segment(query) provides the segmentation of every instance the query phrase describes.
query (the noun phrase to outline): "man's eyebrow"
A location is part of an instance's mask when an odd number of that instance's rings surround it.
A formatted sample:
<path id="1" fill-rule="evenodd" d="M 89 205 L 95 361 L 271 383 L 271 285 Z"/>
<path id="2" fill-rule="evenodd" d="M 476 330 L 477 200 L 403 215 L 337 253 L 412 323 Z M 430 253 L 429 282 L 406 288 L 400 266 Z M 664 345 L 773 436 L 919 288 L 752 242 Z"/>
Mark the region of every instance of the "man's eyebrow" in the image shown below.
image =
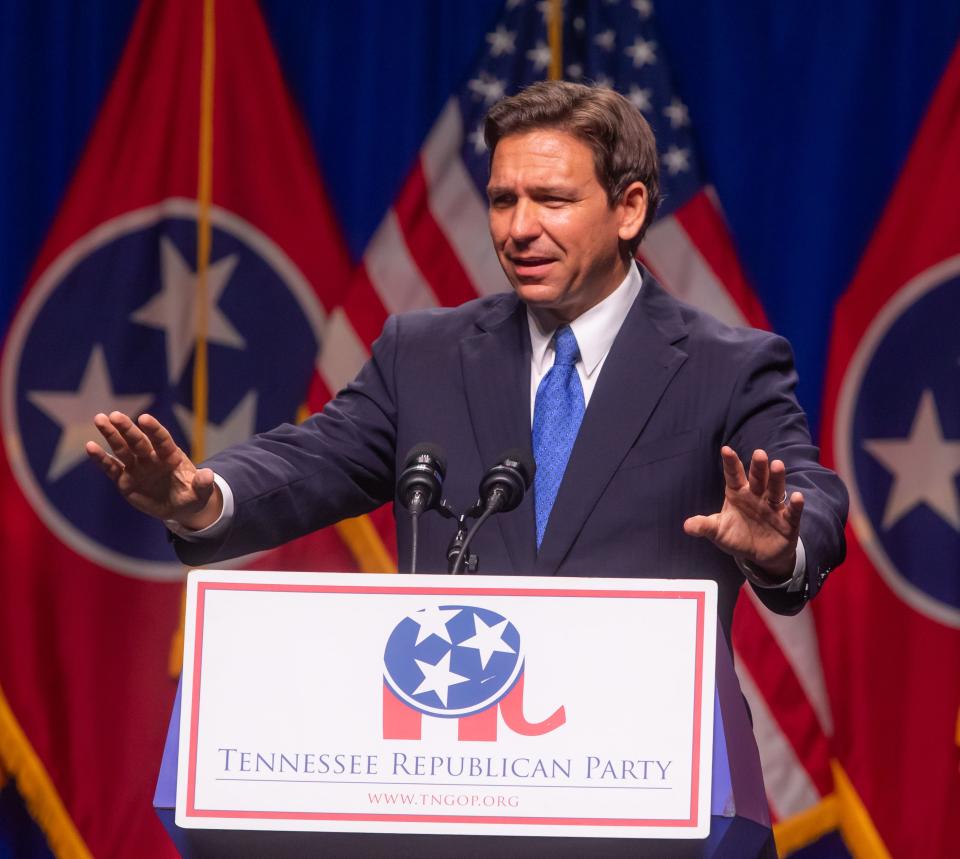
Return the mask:
<path id="1" fill-rule="evenodd" d="M 576 194 L 575 189 L 568 186 L 560 185 L 542 185 L 530 187 L 526 190 L 533 196 L 572 196 Z M 514 193 L 511 188 L 498 186 L 488 186 L 487 191 L 488 197 L 498 196 L 502 194 L 507 194 Z"/>

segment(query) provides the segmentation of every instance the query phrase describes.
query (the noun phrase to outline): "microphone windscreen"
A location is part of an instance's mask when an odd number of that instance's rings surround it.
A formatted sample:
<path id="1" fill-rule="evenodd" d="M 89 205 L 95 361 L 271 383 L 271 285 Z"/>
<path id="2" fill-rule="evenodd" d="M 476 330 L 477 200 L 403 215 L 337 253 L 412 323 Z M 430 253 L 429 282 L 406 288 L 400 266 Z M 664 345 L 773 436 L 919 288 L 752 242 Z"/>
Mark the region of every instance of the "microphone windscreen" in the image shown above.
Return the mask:
<path id="1" fill-rule="evenodd" d="M 428 457 L 432 459 L 435 469 L 440 473 L 441 477 L 445 477 L 446 473 L 446 460 L 444 452 L 440 446 L 432 443 L 420 443 L 411 448 L 407 454 L 404 461 L 404 469 L 416 464 L 421 457 Z"/>
<path id="2" fill-rule="evenodd" d="M 536 469 L 535 463 L 531 456 L 524 450 L 517 448 L 511 448 L 503 453 L 497 460 L 496 465 L 514 465 L 521 474 L 524 481 L 524 488 L 528 489 L 533 480 Z"/>

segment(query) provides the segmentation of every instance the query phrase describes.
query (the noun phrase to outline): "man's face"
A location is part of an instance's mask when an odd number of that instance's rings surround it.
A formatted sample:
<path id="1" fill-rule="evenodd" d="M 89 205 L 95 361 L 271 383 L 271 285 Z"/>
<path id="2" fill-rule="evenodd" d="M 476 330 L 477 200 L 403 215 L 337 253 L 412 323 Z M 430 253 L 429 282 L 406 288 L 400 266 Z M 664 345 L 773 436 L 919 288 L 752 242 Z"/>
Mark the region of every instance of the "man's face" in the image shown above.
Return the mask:
<path id="1" fill-rule="evenodd" d="M 637 194 L 645 212 L 645 190 L 634 193 L 632 204 L 622 203 L 610 208 L 606 192 L 597 179 L 592 152 L 587 145 L 569 133 L 553 129 L 541 129 L 502 138 L 495 148 L 488 187 L 490 232 L 503 269 L 518 295 L 536 314 L 555 324 L 571 321 L 614 291 L 627 273 L 628 262 L 620 256 L 620 241 L 636 236 Z"/>

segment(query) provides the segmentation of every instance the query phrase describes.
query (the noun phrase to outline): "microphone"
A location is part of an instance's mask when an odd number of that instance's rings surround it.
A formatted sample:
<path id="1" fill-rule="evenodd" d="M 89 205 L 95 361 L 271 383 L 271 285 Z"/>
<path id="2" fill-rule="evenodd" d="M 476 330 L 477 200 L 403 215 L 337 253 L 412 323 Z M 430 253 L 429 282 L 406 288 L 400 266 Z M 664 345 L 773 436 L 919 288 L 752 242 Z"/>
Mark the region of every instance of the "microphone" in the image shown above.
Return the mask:
<path id="1" fill-rule="evenodd" d="M 518 507 L 532 481 L 535 470 L 535 464 L 521 449 L 510 449 L 500 456 L 498 462 L 488 470 L 482 479 L 479 488 L 480 499 L 485 510 L 493 508 L 491 512 L 508 512 Z"/>
<path id="2" fill-rule="evenodd" d="M 415 446 L 408 452 L 403 469 L 398 479 L 397 488 L 401 503 L 414 517 L 439 504 L 442 484 L 446 471 L 446 461 L 443 453 L 439 446 L 428 443 L 423 443 Z"/>
<path id="3" fill-rule="evenodd" d="M 427 442 L 415 446 L 409 451 L 405 459 L 405 463 L 397 482 L 397 491 L 402 505 L 410 512 L 412 537 L 411 550 L 411 574 L 416 573 L 418 538 L 418 518 L 424 512 L 436 506 L 440 503 L 442 485 L 446 471 L 446 459 L 439 446 Z"/>
<path id="4" fill-rule="evenodd" d="M 489 517 L 498 512 L 508 512 L 519 506 L 535 475 L 535 463 L 520 449 L 510 449 L 498 457 L 498 462 L 486 472 L 480 482 L 478 507 L 482 507 L 482 513 L 466 535 L 451 569 L 451 574 L 459 574 L 471 541 L 480 528 Z"/>

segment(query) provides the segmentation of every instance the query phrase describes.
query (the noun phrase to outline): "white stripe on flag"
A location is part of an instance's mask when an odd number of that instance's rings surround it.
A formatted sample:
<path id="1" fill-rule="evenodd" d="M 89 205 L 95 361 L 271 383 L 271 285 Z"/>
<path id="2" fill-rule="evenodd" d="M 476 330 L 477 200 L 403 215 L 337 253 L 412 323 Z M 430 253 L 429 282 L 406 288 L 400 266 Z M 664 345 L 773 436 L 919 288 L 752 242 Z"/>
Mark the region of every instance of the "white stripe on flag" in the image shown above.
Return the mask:
<path id="1" fill-rule="evenodd" d="M 654 224 L 644 239 L 640 252 L 663 282 L 664 287 L 681 300 L 706 311 L 729 325 L 742 326 L 748 324 L 739 309 L 703 258 L 694 242 L 676 218 L 668 217 Z"/>
<path id="2" fill-rule="evenodd" d="M 370 242 L 364 256 L 364 262 L 371 282 L 389 315 L 417 309 L 435 307 L 439 302 L 411 256 L 405 242 L 395 210 L 391 209 L 384 218 Z"/>
<path id="3" fill-rule="evenodd" d="M 753 720 L 753 729 L 759 748 L 764 781 L 768 802 L 774 814 L 781 820 L 799 813 L 815 805 L 821 798 L 819 792 L 796 755 L 793 748 L 769 709 L 753 678 L 743 666 L 742 660 L 734 659 L 742 690 L 749 703 Z"/>
<path id="4" fill-rule="evenodd" d="M 456 99 L 450 99 L 431 131 L 421 152 L 422 164 L 429 192 L 428 204 L 436 222 L 445 235 L 479 294 L 483 295 L 509 290 L 509 284 L 500 266 L 490 240 L 486 206 L 460 157 L 460 147 L 462 143 L 462 121 Z"/>
<path id="5" fill-rule="evenodd" d="M 808 610 L 793 616 L 777 615 L 764 606 L 751 588 L 744 588 L 743 592 L 751 599 L 774 640 L 791 666 L 808 700 L 818 719 L 822 732 L 828 737 L 832 736 L 833 730 L 832 716 L 820 659 L 818 641 L 812 613 Z"/>
<path id="6" fill-rule="evenodd" d="M 363 343 L 357 335 L 342 307 L 336 307 L 328 320 L 317 366 L 317 370 L 332 397 L 354 379 L 368 357 L 368 352 Z"/>

